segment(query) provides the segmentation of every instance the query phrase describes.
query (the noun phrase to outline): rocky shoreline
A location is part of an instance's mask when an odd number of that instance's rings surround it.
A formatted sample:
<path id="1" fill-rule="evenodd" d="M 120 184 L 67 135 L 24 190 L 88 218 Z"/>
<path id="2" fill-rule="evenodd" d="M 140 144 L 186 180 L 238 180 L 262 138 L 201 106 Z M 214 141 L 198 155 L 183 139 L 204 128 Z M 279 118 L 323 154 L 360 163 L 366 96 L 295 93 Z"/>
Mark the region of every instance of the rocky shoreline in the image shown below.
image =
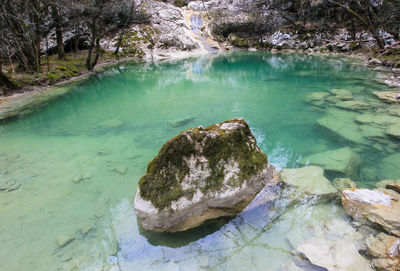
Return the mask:
<path id="1" fill-rule="evenodd" d="M 222 216 L 244 215 L 262 206 L 269 212 L 276 213 L 276 219 L 295 206 L 305 206 L 310 209 L 331 206 L 341 203 L 346 216 L 331 214 L 326 225 L 314 228 L 308 239 L 297 239 L 287 236 L 293 248 L 292 254 L 296 257 L 282 265 L 282 270 L 304 270 L 299 267 L 305 264 L 334 271 L 339 270 L 347 271 L 366 270 L 391 271 L 400 269 L 400 180 L 385 180 L 377 183 L 375 189 L 356 188 L 356 183 L 349 178 L 357 169 L 360 159 L 347 148 L 330 152 L 314 159 L 313 157 L 304 158 L 311 164 L 302 168 L 276 170 L 266 158 L 259 162 L 264 165 L 260 174 L 260 165 L 248 164 L 258 160 L 252 156 L 263 156 L 244 119 L 237 118 L 204 128 L 200 127 L 186 130 L 166 143 L 155 158 L 149 163 L 146 175 L 141 179 L 134 203 L 135 211 L 144 229 L 159 232 L 170 232 L 183 231 L 197 227 L 203 223 Z M 335 178 L 333 181 L 324 176 L 333 171 L 337 175 L 343 174 L 344 178 Z M 218 184 L 208 191 L 208 184 Z M 213 156 L 207 156 L 211 145 Z M 251 169 L 243 176 L 243 170 Z M 240 160 L 247 161 L 245 165 Z"/>

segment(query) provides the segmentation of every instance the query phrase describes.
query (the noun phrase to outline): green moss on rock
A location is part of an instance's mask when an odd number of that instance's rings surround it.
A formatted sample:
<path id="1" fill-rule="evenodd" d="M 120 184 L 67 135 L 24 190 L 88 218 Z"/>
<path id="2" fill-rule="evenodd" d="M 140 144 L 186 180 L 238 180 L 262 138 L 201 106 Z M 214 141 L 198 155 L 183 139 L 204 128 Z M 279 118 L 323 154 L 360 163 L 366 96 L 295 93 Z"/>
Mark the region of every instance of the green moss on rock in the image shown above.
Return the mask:
<path id="1" fill-rule="evenodd" d="M 200 127 L 186 130 L 164 144 L 155 158 L 148 164 L 147 173 L 139 180 L 140 195 L 143 199 L 151 201 L 154 206 L 160 210 L 170 206 L 171 202 L 183 197 L 191 198 L 198 188 L 204 193 L 214 192 L 219 190 L 222 186 L 239 187 L 252 176 L 264 169 L 268 162 L 266 155 L 259 149 L 247 123 L 242 119 L 234 119 L 204 128 Z M 195 168 L 201 168 L 203 178 L 200 182 L 201 177 L 188 180 L 192 165 L 188 162 L 191 158 L 195 163 Z M 226 182 L 227 167 L 234 165 L 238 170 Z"/>
<path id="2" fill-rule="evenodd" d="M 231 33 L 228 37 L 228 42 L 234 46 L 242 48 L 246 48 L 251 47 L 251 46 L 246 38 L 242 37 L 239 36 L 233 33 Z"/>
<path id="3" fill-rule="evenodd" d="M 120 47 L 121 49 L 120 55 L 122 56 L 131 57 L 142 57 L 144 54 L 143 50 L 139 47 L 141 43 L 146 41 L 146 38 L 144 37 L 135 30 L 129 29 L 131 30 L 126 31 L 121 41 Z M 119 42 L 118 38 L 114 40 L 115 44 Z"/>
<path id="4" fill-rule="evenodd" d="M 175 0 L 173 3 L 174 5 L 178 7 L 182 7 L 187 6 L 188 2 L 187 4 L 187 1 L 183 0 Z"/>

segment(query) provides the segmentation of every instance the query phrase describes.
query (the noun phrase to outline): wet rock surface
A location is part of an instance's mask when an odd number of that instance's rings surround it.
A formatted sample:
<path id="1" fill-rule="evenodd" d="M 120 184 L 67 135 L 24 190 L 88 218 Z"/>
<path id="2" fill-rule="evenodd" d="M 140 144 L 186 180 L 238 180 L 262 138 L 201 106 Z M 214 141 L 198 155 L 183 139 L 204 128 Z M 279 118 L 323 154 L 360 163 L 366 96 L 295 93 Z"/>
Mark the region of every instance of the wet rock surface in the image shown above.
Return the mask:
<path id="1" fill-rule="evenodd" d="M 378 98 L 387 103 L 400 103 L 400 99 L 398 98 L 399 92 L 400 91 L 376 91 L 374 92 L 373 92 Z"/>
<path id="2" fill-rule="evenodd" d="M 356 189 L 346 189 L 342 191 L 342 203 L 346 212 L 357 221 L 376 227 L 396 236 L 400 236 L 400 203 L 390 195 L 380 191 L 365 189 Z"/>
<path id="3" fill-rule="evenodd" d="M 333 186 L 339 190 L 341 191 L 342 190 L 349 188 L 356 188 L 356 183 L 350 179 L 348 178 L 335 178 L 333 181 Z"/>
<path id="4" fill-rule="evenodd" d="M 158 155 L 149 163 L 146 175 L 141 178 L 135 200 L 135 211 L 141 222 L 143 228 L 155 231 L 183 231 L 201 225 L 204 221 L 223 216 L 233 216 L 245 208 L 261 189 L 267 185 L 272 186 L 278 184 L 277 171 L 268 162 L 266 155 L 260 151 L 247 123 L 242 119 L 237 118 L 232 120 L 204 128 L 200 127 L 186 130 L 166 143 L 161 149 Z"/>
<path id="5" fill-rule="evenodd" d="M 326 200 L 332 199 L 337 195 L 338 191 L 333 187 L 328 179 L 324 177 L 324 171 L 321 167 L 313 166 L 306 167 L 295 169 L 285 169 L 281 170 L 280 176 L 282 183 L 293 190 L 290 197 L 296 201 L 302 200 L 305 198 L 320 198 Z"/>
<path id="6" fill-rule="evenodd" d="M 372 258 L 372 262 L 376 270 L 381 271 L 385 271 L 400 270 L 400 239 L 390 235 L 384 233 L 380 233 L 376 236 L 370 235 L 366 240 L 366 244 L 368 248 L 368 255 Z"/>
<path id="7" fill-rule="evenodd" d="M 341 271 L 374 270 L 368 260 L 361 256 L 358 251 L 355 242 L 347 240 L 330 240 L 321 237 L 308 240 L 302 243 L 297 246 L 297 251 L 310 261 L 314 265 L 324 268 L 323 270 L 336 271 Z"/>

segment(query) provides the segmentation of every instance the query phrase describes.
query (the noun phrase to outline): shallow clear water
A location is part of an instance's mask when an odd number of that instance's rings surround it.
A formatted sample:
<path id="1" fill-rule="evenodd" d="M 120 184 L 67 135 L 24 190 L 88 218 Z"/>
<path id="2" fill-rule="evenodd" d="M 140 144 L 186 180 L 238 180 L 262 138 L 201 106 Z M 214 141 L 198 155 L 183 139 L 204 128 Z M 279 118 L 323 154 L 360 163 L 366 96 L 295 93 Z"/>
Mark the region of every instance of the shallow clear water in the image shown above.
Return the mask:
<path id="1" fill-rule="evenodd" d="M 259 53 L 239 53 L 208 56 L 158 64 L 125 64 L 111 68 L 74 87 L 72 91 L 27 116 L 0 124 L 0 182 L 15 181 L 20 187 L 13 191 L 0 190 L 0 270 L 103 270 L 183 270 L 209 269 L 214 270 L 279 270 L 291 257 L 292 239 L 301 240 L 316 231 L 315 227 L 337 217 L 343 217 L 343 210 L 337 205 L 299 205 L 288 209 L 277 219 L 278 208 L 267 205 L 242 214 L 229 222 L 222 220 L 217 224 L 206 226 L 181 234 L 153 234 L 142 230 L 137 223 L 132 204 L 139 178 L 145 173 L 146 165 L 155 155 L 164 142 L 184 129 L 200 125 L 205 126 L 236 117 L 245 118 L 249 123 L 261 149 L 266 153 L 270 161 L 279 168 L 300 166 L 299 160 L 308 155 L 349 146 L 361 157 L 361 165 L 353 179 L 361 186 L 370 187 L 383 178 L 399 178 L 400 174 L 393 164 L 398 162 L 399 141 L 389 137 L 379 138 L 360 136 L 360 140 L 349 140 L 317 124 L 319 119 L 331 115 L 333 120 L 344 121 L 351 131 L 360 127 L 354 119 L 365 113 L 384 113 L 392 107 L 379 101 L 371 92 L 388 88 L 377 81 L 375 73 L 359 66 L 353 66 L 338 58 L 322 58 L 299 55 L 275 55 Z M 305 102 L 307 94 L 344 88 L 353 92 L 353 99 L 374 105 L 367 110 L 353 111 L 342 109 L 333 104 L 317 106 Z"/>

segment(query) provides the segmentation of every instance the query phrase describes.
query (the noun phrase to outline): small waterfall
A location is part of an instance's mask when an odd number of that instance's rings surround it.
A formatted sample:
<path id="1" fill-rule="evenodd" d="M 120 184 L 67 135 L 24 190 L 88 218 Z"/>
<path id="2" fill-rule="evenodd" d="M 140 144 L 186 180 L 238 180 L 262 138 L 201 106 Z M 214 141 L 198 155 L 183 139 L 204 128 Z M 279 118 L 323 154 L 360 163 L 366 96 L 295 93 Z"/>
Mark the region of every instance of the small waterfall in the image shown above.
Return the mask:
<path id="1" fill-rule="evenodd" d="M 200 45 L 206 50 L 210 52 L 215 52 L 219 51 L 219 48 L 206 32 L 204 32 L 205 26 L 202 16 L 200 13 L 195 13 L 190 15 L 190 27 L 191 31 L 196 39 L 199 40 Z"/>

